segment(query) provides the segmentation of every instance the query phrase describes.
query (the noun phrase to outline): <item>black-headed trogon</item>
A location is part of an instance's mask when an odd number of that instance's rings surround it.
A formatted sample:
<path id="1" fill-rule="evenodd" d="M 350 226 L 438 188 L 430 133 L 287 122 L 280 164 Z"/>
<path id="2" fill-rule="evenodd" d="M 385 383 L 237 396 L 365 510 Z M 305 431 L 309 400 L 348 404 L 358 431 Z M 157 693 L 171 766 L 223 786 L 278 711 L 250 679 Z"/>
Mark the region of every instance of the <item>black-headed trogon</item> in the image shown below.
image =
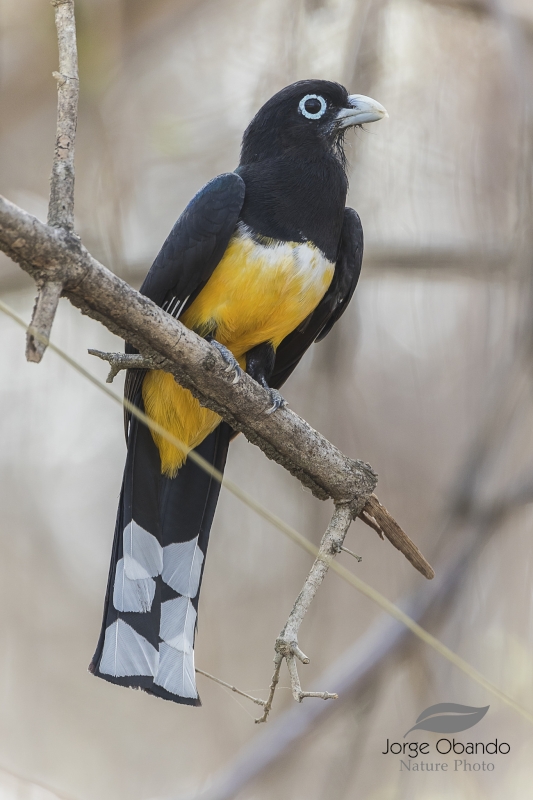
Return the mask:
<path id="1" fill-rule="evenodd" d="M 271 392 L 274 410 L 282 401 L 277 392 L 310 346 L 327 334 L 349 303 L 360 275 L 364 237 L 357 212 L 345 206 L 348 185 L 342 139 L 348 127 L 383 119 L 387 111 L 372 98 L 349 94 L 342 85 L 318 79 L 296 82 L 274 95 L 258 112 L 243 135 L 240 164 L 235 172 L 217 176 L 198 192 L 178 219 L 141 286 L 141 292 L 224 352 Z M 200 705 L 195 680 L 194 645 L 200 585 L 211 525 L 219 493 L 219 484 L 174 447 L 133 418 L 127 418 L 127 457 L 117 518 L 102 630 L 90 671 L 113 683 L 134 687 L 180 703 Z M 213 412 L 203 407 L 166 372 L 130 370 L 126 379 L 126 396 L 190 448 L 194 448 L 220 470 L 224 469 L 232 429 Z"/>

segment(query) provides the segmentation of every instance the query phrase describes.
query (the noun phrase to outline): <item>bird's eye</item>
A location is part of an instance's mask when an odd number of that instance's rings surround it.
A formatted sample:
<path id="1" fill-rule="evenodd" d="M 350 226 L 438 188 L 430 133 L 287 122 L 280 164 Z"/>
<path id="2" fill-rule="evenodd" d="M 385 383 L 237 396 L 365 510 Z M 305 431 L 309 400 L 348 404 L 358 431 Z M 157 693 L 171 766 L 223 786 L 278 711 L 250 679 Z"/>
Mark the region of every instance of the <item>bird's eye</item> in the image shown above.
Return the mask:
<path id="1" fill-rule="evenodd" d="M 323 116 L 326 110 L 327 106 L 326 102 L 323 97 L 315 94 L 308 94 L 302 98 L 299 104 L 299 110 L 306 118 L 315 120 Z"/>

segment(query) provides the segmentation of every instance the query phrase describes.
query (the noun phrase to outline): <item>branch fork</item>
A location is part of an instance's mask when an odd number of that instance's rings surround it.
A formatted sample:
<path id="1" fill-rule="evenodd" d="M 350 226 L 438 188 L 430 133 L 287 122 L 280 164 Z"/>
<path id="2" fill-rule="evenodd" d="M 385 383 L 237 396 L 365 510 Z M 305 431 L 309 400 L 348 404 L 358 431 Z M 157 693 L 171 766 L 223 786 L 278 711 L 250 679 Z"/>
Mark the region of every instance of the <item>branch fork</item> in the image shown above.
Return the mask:
<path id="1" fill-rule="evenodd" d="M 139 354 L 135 354 L 115 352 L 106 352 L 94 349 L 89 349 L 88 353 L 101 359 L 107 361 L 110 365 L 110 370 L 106 379 L 106 383 L 112 383 L 114 379 L 122 370 L 133 369 L 146 369 L 159 370 L 164 369 L 164 360 Z"/>

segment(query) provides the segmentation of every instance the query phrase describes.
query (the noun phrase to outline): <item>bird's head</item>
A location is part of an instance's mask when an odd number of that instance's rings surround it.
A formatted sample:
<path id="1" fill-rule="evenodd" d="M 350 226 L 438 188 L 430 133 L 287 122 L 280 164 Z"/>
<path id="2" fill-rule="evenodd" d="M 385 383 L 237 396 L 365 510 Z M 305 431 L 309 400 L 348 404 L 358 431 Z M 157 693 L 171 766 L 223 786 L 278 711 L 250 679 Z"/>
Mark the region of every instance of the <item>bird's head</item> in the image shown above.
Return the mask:
<path id="1" fill-rule="evenodd" d="M 371 98 L 358 94 L 349 95 L 346 89 L 340 84 L 323 80 L 304 80 L 289 85 L 270 98 L 257 113 L 244 133 L 241 154 L 241 165 L 247 164 L 289 153 L 296 157 L 299 152 L 309 158 L 328 150 L 342 156 L 342 145 L 344 134 L 348 128 L 380 120 L 388 116 L 384 106 Z"/>

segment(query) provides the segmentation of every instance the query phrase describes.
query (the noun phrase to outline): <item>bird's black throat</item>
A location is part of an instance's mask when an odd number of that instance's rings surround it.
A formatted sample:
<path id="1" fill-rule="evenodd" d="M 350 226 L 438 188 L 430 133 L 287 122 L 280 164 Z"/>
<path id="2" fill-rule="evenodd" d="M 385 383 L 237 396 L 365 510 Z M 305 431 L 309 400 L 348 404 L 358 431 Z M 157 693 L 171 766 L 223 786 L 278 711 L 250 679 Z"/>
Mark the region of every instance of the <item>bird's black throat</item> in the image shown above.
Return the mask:
<path id="1" fill-rule="evenodd" d="M 313 242 L 331 262 L 336 260 L 348 187 L 342 143 L 333 149 L 326 148 L 314 156 L 303 157 L 300 149 L 296 152 L 290 150 L 277 157 L 241 164 L 236 171 L 245 182 L 246 192 L 240 218 L 259 237 L 284 241 Z"/>

